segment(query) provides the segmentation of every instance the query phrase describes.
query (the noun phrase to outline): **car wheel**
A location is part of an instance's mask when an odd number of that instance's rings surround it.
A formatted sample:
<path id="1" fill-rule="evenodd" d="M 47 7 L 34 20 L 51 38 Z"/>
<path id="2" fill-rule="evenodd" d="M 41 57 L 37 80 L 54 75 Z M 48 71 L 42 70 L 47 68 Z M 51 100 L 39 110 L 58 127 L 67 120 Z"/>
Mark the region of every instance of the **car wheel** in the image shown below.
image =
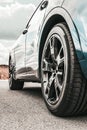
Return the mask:
<path id="1" fill-rule="evenodd" d="M 41 63 L 41 73 L 42 89 L 42 93 L 46 104 L 49 110 L 54 114 L 58 116 L 68 116 L 82 114 L 86 112 L 87 110 L 86 102 L 87 98 L 86 80 L 83 75 L 81 69 L 76 55 L 74 46 L 72 38 L 66 24 L 62 23 L 55 26 L 54 26 L 48 35 L 44 46 Z"/>
<path id="2" fill-rule="evenodd" d="M 9 89 L 12 90 L 19 90 L 23 89 L 24 82 L 19 80 L 16 80 L 14 74 L 14 66 L 12 64 L 11 58 L 9 58 Z"/>

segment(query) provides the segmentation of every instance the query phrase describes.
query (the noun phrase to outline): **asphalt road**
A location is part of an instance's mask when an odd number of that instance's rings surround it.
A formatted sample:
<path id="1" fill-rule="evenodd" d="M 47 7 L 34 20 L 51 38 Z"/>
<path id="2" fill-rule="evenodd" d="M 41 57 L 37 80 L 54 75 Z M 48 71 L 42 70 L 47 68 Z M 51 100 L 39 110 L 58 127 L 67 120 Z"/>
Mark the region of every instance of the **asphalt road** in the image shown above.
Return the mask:
<path id="1" fill-rule="evenodd" d="M 62 118 L 56 117 L 51 114 L 47 109 L 45 105 L 42 97 L 40 85 L 36 84 L 25 84 L 24 89 L 21 91 L 11 91 L 8 89 L 8 85 L 6 82 L 2 82 L 0 85 L 0 130 L 86 130 L 87 128 L 87 116 L 78 117 Z"/>

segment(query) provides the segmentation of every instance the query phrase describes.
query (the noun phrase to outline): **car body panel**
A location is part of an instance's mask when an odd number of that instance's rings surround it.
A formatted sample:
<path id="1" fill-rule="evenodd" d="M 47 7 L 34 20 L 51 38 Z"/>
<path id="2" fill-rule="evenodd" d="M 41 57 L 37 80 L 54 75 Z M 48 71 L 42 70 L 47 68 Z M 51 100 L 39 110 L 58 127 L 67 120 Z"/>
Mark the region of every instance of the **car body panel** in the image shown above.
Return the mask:
<path id="1" fill-rule="evenodd" d="M 54 2 L 50 0 L 48 2 L 48 8 L 45 8 L 42 10 L 41 9 L 41 5 L 43 4 L 44 0 L 43 0 L 38 7 L 32 16 L 27 25 L 28 32 L 26 33 L 28 34 L 21 35 L 17 41 L 14 48 L 12 54 L 14 51 L 14 62 L 16 62 L 15 66 L 16 70 L 16 78 L 18 79 L 22 79 L 22 78 L 27 80 L 27 78 L 31 80 L 33 76 L 34 80 L 36 76 L 38 79 L 38 73 L 37 73 L 39 65 L 38 67 L 38 61 L 39 45 L 39 40 L 41 33 L 42 24 L 43 24 L 46 12 L 47 9 L 50 10 L 52 10 L 50 9 L 57 5 L 61 6 L 63 1 L 64 0 L 55 0 Z"/>
<path id="2" fill-rule="evenodd" d="M 25 33 L 26 34 L 22 33 L 21 35 L 17 40 L 11 51 L 10 55 L 12 59 L 13 64 L 15 64 L 15 75 L 16 79 L 23 79 L 21 78 L 25 79 L 25 77 L 30 77 L 30 76 L 34 78 L 34 75 L 36 75 L 36 70 L 37 66 L 36 64 L 34 65 L 35 62 L 34 62 L 36 59 L 37 58 L 33 56 L 36 56 L 36 53 L 34 53 L 38 51 L 36 50 L 35 46 L 36 48 L 36 43 L 34 44 L 33 45 L 34 41 L 33 43 L 34 39 L 33 41 L 35 35 L 33 34 L 36 33 L 37 33 L 35 28 L 34 27 L 34 22 L 36 19 L 35 20 L 34 15 L 37 11 L 39 6 L 40 8 L 41 4 L 44 1 L 42 1 L 36 9 L 29 21 L 24 31 L 23 32 L 26 30 L 28 30 L 28 33 L 27 34 Z M 28 67 L 28 63 L 29 61 L 29 65 Z M 28 71 L 30 72 L 28 75 Z M 29 56 L 29 57 L 26 56 L 30 55 Z M 34 69 L 34 70 L 32 69 L 33 67 Z M 31 71 L 30 69 L 31 67 Z"/>
<path id="3" fill-rule="evenodd" d="M 27 35 L 26 36 L 26 63 L 27 73 L 31 73 L 31 70 L 34 74 L 38 68 L 38 40 L 40 33 L 39 35 L 41 27 L 44 17 L 44 16 L 46 9 L 41 10 L 41 5 L 40 5 L 37 10 L 35 14 L 29 23 L 28 27 L 29 26 Z"/>
<path id="4" fill-rule="evenodd" d="M 84 7 L 86 5 L 80 5 L 83 3 L 79 3 L 77 9 L 77 3 L 75 3 L 79 0 L 74 0 L 73 2 L 68 0 L 48 0 L 48 4 L 47 7 L 42 10 L 41 11 L 41 6 L 44 1 L 45 0 L 43 0 L 38 7 L 35 12 L 32 16 L 28 23 L 26 27 L 27 30 L 28 28 L 28 32 L 25 34 L 24 35 L 22 34 L 19 39 L 18 39 L 15 47 L 12 51 L 11 54 L 13 58 L 13 61 L 16 62 L 16 66 L 15 64 L 16 70 L 16 78 L 18 79 L 22 79 L 30 81 L 39 81 L 40 78 L 38 74 L 39 68 L 40 68 L 39 63 L 40 50 L 41 40 L 43 35 L 44 29 L 47 23 L 52 16 L 57 15 L 63 17 L 63 18 L 67 24 L 67 25 L 69 28 L 72 38 L 75 48 L 77 56 L 83 72 L 86 78 L 87 78 L 87 52 L 87 42 L 86 44 L 87 39 L 86 34 L 87 36 L 86 29 L 84 28 L 87 21 L 85 20 L 87 20 L 85 16 L 84 18 L 84 13 L 83 11 L 80 15 L 80 8 Z M 82 24 L 82 20 L 84 21 Z M 81 15 L 81 17 L 78 16 Z M 23 69 L 22 70 L 22 71 L 19 70 Z M 20 48 L 19 46 L 20 44 Z M 21 44 L 22 43 L 24 44 Z"/>
<path id="5" fill-rule="evenodd" d="M 81 47 L 79 40 L 79 38 L 77 34 L 77 31 L 74 25 L 73 20 L 67 11 L 63 8 L 59 7 L 56 7 L 49 12 L 47 12 L 47 15 L 44 22 L 42 32 L 43 30 L 45 26 L 45 25 L 50 18 L 54 15 L 56 14 L 57 15 L 61 15 L 65 20 L 70 30 L 74 43 L 77 43 L 75 44 L 75 48 L 76 48 L 79 60 L 82 60 L 83 59 L 83 55 Z"/>
<path id="6" fill-rule="evenodd" d="M 29 25 L 29 27 L 26 40 L 26 62 L 27 74 L 32 72 L 34 74 L 35 71 L 35 75 L 38 79 L 38 73 L 37 73 L 39 65 L 38 67 L 38 54 L 39 50 L 38 52 L 39 49 L 40 39 L 39 39 L 41 35 L 42 26 L 45 19 L 46 12 L 47 10 L 51 10 L 51 8 L 55 7 L 57 5 L 61 6 L 63 1 L 64 0 L 54 0 L 56 1 L 49 0 L 48 3 L 48 4 L 47 8 L 43 9 L 44 10 L 41 10 L 41 6 L 44 1 L 41 3 L 36 12 L 35 15 L 34 15 L 29 23 L 28 27 Z"/>
<path id="7" fill-rule="evenodd" d="M 71 16 L 65 8 L 61 7 L 57 7 L 53 8 L 50 12 L 46 12 L 47 14 L 43 25 L 43 29 L 42 29 L 43 31 L 44 27 L 49 19 L 54 15 L 57 14 L 57 15 L 61 15 L 65 20 L 68 26 L 73 40 L 76 52 L 79 62 L 81 66 L 81 68 L 83 72 L 83 73 L 87 79 L 87 73 L 86 69 L 87 71 L 87 66 L 84 65 L 87 63 L 87 62 L 82 51 L 82 48 L 80 39 L 77 29 Z"/>
<path id="8" fill-rule="evenodd" d="M 87 0 L 82 1 L 76 0 L 71 1 L 69 0 L 65 0 L 63 4 L 63 8 L 65 8 L 68 12 L 72 18 L 73 19 L 73 23 L 74 22 L 79 34 L 80 42 L 82 50 L 84 57 L 83 61 L 79 61 L 84 74 L 85 74 L 86 79 L 87 77 Z M 75 41 L 74 44 L 76 44 Z"/>
<path id="9" fill-rule="evenodd" d="M 16 71 L 20 70 L 21 68 L 25 68 L 25 36 L 22 34 L 18 39 L 15 44 L 14 49 L 14 54 L 15 62 L 14 60 L 16 67 Z"/>

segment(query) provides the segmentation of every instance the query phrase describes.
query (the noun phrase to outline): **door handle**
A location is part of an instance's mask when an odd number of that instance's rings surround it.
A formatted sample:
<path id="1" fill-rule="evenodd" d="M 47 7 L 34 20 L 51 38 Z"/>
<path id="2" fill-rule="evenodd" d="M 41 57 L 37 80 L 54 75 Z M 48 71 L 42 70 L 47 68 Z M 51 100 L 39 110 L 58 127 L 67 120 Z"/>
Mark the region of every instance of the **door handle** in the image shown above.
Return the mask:
<path id="1" fill-rule="evenodd" d="M 47 0 L 43 2 L 40 8 L 41 10 L 45 9 L 48 5 L 48 1 Z"/>
<path id="2" fill-rule="evenodd" d="M 23 34 L 26 34 L 28 31 L 28 29 L 25 29 L 23 32 Z"/>

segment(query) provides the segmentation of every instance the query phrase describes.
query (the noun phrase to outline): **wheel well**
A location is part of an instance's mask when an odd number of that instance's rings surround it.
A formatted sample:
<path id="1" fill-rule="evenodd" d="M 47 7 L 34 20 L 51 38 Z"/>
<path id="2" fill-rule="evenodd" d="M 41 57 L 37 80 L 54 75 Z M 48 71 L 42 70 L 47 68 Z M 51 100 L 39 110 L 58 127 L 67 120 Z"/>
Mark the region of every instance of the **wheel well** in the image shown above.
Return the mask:
<path id="1" fill-rule="evenodd" d="M 57 15 L 52 15 L 54 16 L 50 17 L 45 26 L 43 30 L 43 32 L 41 38 L 39 50 L 39 77 L 41 77 L 41 62 L 42 54 L 45 42 L 48 35 L 50 31 L 56 24 L 64 22 L 65 24 L 66 22 L 64 19 L 61 15 L 55 14 Z"/>

